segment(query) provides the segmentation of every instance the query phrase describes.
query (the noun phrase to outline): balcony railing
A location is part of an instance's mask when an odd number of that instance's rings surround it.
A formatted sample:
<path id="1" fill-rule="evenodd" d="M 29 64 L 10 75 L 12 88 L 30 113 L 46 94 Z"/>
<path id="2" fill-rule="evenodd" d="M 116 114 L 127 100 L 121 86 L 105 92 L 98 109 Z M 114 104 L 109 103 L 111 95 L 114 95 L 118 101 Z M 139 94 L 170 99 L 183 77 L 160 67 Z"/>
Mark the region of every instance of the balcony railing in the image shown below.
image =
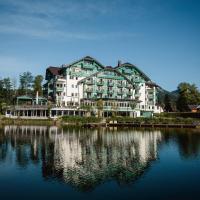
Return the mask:
<path id="1" fill-rule="evenodd" d="M 88 85 L 93 85 L 94 83 L 94 81 L 92 80 L 87 80 L 86 83 Z"/>
<path id="2" fill-rule="evenodd" d="M 86 90 L 84 91 L 88 92 L 92 92 L 94 90 L 91 88 L 86 88 Z"/>
<path id="3" fill-rule="evenodd" d="M 113 94 L 114 91 L 112 90 L 108 90 L 108 94 Z"/>
<path id="4" fill-rule="evenodd" d="M 138 98 L 142 95 L 140 93 L 136 93 L 134 96 L 137 98 Z"/>
<path id="5" fill-rule="evenodd" d="M 118 82 L 117 87 L 121 87 L 121 88 L 125 86 L 123 83 L 119 83 Z"/>
<path id="6" fill-rule="evenodd" d="M 110 87 L 114 86 L 114 83 L 113 82 L 108 82 L 108 86 L 112 86 Z"/>
<path id="7" fill-rule="evenodd" d="M 129 89 L 133 87 L 131 84 L 126 84 L 126 88 L 130 88 Z"/>
<path id="8" fill-rule="evenodd" d="M 91 70 L 95 67 L 93 65 L 89 64 L 85 64 L 81 67 L 84 69 L 88 69 Z"/>
<path id="9" fill-rule="evenodd" d="M 149 99 L 153 99 L 154 97 L 154 95 L 152 93 L 151 95 L 147 95 L 147 96 Z"/>
<path id="10" fill-rule="evenodd" d="M 97 95 L 98 94 L 102 94 L 103 92 L 103 90 L 96 90 Z"/>
<path id="11" fill-rule="evenodd" d="M 117 94 L 119 95 L 123 95 L 123 91 L 118 91 Z"/>
<path id="12" fill-rule="evenodd" d="M 97 84 L 99 86 L 103 86 L 104 84 L 104 82 L 102 81 L 98 81 Z"/>
<path id="13" fill-rule="evenodd" d="M 123 70 L 124 75 L 125 74 L 129 74 L 128 75 L 132 74 L 132 71 L 130 69 L 127 69 Z"/>
<path id="14" fill-rule="evenodd" d="M 132 96 L 134 94 L 130 91 L 128 91 L 127 94 L 128 96 Z"/>
<path id="15" fill-rule="evenodd" d="M 56 91 L 59 92 L 63 92 L 64 90 L 64 88 L 62 87 L 56 87 Z"/>

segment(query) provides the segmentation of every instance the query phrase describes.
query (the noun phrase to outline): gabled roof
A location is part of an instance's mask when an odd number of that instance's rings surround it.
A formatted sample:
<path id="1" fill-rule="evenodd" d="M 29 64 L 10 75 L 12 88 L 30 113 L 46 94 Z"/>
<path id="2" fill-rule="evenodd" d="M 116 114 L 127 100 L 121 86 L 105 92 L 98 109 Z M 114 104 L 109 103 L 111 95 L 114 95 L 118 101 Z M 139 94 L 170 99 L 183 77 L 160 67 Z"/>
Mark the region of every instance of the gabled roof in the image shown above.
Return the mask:
<path id="1" fill-rule="evenodd" d="M 146 81 L 151 81 L 151 79 L 142 71 L 136 66 L 132 64 L 127 62 L 128 63 L 124 63 L 115 67 L 115 69 L 121 68 L 122 67 L 127 66 L 131 67 L 135 69 L 140 73 L 141 73 L 143 77 L 144 77 Z"/>
<path id="2" fill-rule="evenodd" d="M 160 88 L 160 86 L 155 83 L 151 81 L 147 81 L 146 84 L 146 85 L 158 87 Z"/>
<path id="3" fill-rule="evenodd" d="M 32 97 L 25 95 L 21 96 L 17 96 L 16 99 L 21 100 L 32 100 Z"/>
<path id="4" fill-rule="evenodd" d="M 133 88 L 134 87 L 133 83 L 124 75 L 120 72 L 113 68 L 109 66 L 109 67 L 104 68 L 104 70 L 100 71 L 90 75 L 90 76 L 87 77 L 79 81 L 78 80 L 78 84 L 80 84 L 87 80 L 88 79 L 96 75 L 105 71 L 110 71 L 116 73 L 120 76 L 124 77 L 126 81 L 127 80 L 132 86 L 133 84 Z"/>
<path id="5" fill-rule="evenodd" d="M 86 60 L 90 61 L 94 61 L 101 67 L 102 67 L 103 70 L 104 66 L 104 65 L 100 63 L 100 62 L 93 58 L 89 56 L 86 56 L 84 57 L 69 64 L 63 64 L 62 67 L 66 68 L 70 67 L 75 64 L 81 61 Z"/>
<path id="6" fill-rule="evenodd" d="M 48 71 L 53 75 L 59 75 L 60 73 L 60 69 L 62 68 L 56 67 L 51 66 L 49 67 L 48 67 L 46 71 Z"/>

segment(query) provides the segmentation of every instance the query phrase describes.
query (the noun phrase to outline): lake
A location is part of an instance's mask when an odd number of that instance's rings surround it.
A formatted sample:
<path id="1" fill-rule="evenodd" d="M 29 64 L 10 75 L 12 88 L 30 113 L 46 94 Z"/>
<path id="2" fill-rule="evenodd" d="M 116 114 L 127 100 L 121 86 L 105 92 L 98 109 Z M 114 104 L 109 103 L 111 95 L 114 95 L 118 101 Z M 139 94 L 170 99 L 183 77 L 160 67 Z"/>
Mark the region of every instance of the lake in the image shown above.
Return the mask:
<path id="1" fill-rule="evenodd" d="M 5 126 L 0 129 L 0 199 L 110 199 L 200 199 L 200 194 L 199 190 L 200 182 L 200 131 L 196 130 L 176 129 L 127 129 L 105 128 L 95 129 L 75 128 L 67 127 L 59 128 L 55 126 L 50 127 L 44 126 Z"/>

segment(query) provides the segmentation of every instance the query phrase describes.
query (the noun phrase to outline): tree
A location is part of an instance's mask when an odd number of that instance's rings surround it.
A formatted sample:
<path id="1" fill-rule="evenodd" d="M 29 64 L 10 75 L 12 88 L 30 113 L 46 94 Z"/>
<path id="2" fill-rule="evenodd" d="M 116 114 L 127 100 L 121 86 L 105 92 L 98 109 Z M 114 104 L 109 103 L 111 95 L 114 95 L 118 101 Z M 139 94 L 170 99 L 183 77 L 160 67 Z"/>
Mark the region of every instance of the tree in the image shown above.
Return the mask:
<path id="1" fill-rule="evenodd" d="M 42 75 L 37 75 L 34 80 L 33 89 L 34 87 L 34 93 L 35 95 L 38 90 L 38 93 L 41 97 L 43 93 L 42 89 L 42 85 L 43 77 Z"/>
<path id="2" fill-rule="evenodd" d="M 187 111 L 189 111 L 189 105 L 193 105 L 200 104 L 200 93 L 198 89 L 195 84 L 184 83 L 180 83 L 178 86 L 178 92 L 179 94 L 177 102 L 177 106 L 178 110 L 182 112 Z"/>
<path id="3" fill-rule="evenodd" d="M 172 112 L 172 108 L 171 101 L 169 94 L 166 94 L 164 100 L 164 108 L 166 112 Z"/>
<path id="4" fill-rule="evenodd" d="M 33 77 L 31 73 L 32 72 L 25 72 L 22 74 L 20 74 L 20 86 L 21 92 L 22 94 L 26 94 L 26 95 L 28 94 L 28 90 L 30 90 L 32 86 L 33 81 Z"/>
<path id="5" fill-rule="evenodd" d="M 15 97 L 17 93 L 17 79 L 16 78 L 12 78 L 12 79 L 11 83 L 12 81 L 13 94 Z"/>
<path id="6" fill-rule="evenodd" d="M 13 102 L 13 93 L 12 86 L 10 78 L 5 78 L 1 80 L 0 81 L 0 112 L 3 113 L 4 113 L 7 106 Z"/>
<path id="7" fill-rule="evenodd" d="M 0 101 L 5 103 L 8 104 L 12 102 L 13 96 L 12 84 L 10 78 L 4 78 L 4 79 L 0 81 Z"/>

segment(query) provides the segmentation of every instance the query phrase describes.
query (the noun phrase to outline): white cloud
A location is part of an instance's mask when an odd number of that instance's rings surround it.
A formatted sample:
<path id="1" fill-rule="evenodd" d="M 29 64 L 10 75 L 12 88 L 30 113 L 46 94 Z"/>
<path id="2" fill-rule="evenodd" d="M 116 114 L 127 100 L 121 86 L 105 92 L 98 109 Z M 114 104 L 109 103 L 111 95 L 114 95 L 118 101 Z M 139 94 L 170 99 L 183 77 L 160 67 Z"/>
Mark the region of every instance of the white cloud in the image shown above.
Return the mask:
<path id="1" fill-rule="evenodd" d="M 4 12 L 0 12 L 0 33 L 4 33 L 19 34 L 29 36 L 39 37 L 43 38 L 48 39 L 53 37 L 57 39 L 79 39 L 90 40 L 109 39 L 121 37 L 135 37 L 135 34 L 124 32 L 110 32 L 106 30 L 102 30 L 103 34 L 97 31 L 80 30 L 76 31 L 77 27 L 73 31 L 73 23 L 80 20 L 80 24 L 85 20 L 89 20 L 100 15 L 110 15 L 114 9 L 117 1 L 99 1 L 84 0 L 80 1 L 66 1 L 62 0 L 56 1 L 55 0 L 45 1 L 11 0 L 0 0 L 0 6 L 5 4 L 8 8 L 2 11 Z"/>

